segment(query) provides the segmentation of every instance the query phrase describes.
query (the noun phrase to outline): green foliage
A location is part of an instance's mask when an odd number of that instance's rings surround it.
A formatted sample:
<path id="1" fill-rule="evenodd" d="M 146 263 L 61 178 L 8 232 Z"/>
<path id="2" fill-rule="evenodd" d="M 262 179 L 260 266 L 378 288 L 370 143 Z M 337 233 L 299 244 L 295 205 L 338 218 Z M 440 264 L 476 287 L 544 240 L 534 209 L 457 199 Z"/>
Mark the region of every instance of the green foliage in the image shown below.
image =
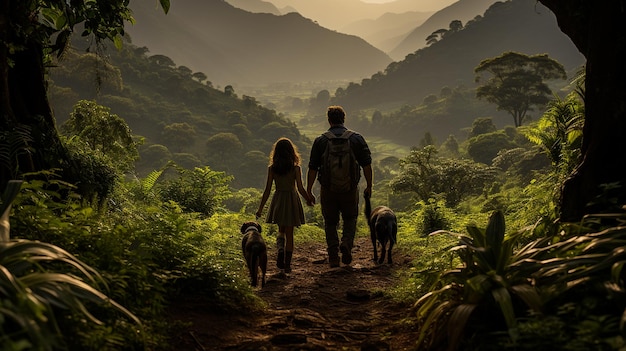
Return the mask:
<path id="1" fill-rule="evenodd" d="M 459 145 L 458 141 L 455 136 L 451 134 L 448 137 L 442 144 L 440 149 L 442 154 L 445 156 L 452 157 L 459 157 Z"/>
<path id="2" fill-rule="evenodd" d="M 554 168 L 555 173 L 565 176 L 569 175 L 580 162 L 582 138 L 582 132 L 584 121 L 584 106 L 578 95 L 573 91 L 564 100 L 557 98 L 551 101 L 548 108 L 539 121 L 521 130 L 528 138 L 532 142 L 540 146 L 549 158 Z"/>
<path id="3" fill-rule="evenodd" d="M 140 154 L 141 156 L 139 161 L 137 164 L 138 168 L 151 170 L 155 169 L 159 169 L 167 165 L 169 161 L 171 161 L 173 157 L 169 150 L 166 146 L 158 144 L 154 144 L 150 145 L 147 145 L 140 148 Z"/>
<path id="4" fill-rule="evenodd" d="M 211 163 L 222 166 L 231 163 L 228 160 L 238 157 L 243 148 L 243 145 L 237 136 L 232 133 L 218 133 L 207 139 L 205 143 Z"/>
<path id="5" fill-rule="evenodd" d="M 10 180 L 4 190 L 0 199 L 0 241 L 8 241 L 10 238 L 10 227 L 9 216 L 12 204 L 15 198 L 19 192 L 23 181 L 14 180 Z"/>
<path id="6" fill-rule="evenodd" d="M 78 138 L 80 142 L 99 155 L 101 159 L 108 160 L 111 165 L 121 172 L 126 172 L 134 168 L 134 161 L 138 158 L 137 143 L 133 139 L 130 129 L 124 120 L 118 116 L 111 113 L 109 108 L 99 105 L 93 101 L 80 100 L 75 106 L 74 111 L 70 114 L 70 118 L 61 126 L 61 130 L 68 136 L 71 142 L 72 138 Z"/>
<path id="7" fill-rule="evenodd" d="M 422 213 L 422 228 L 421 232 L 423 237 L 433 232 L 440 230 L 450 230 L 450 225 L 449 220 L 446 216 L 446 213 L 444 211 L 444 206 L 438 201 L 432 198 L 424 207 Z"/>
<path id="8" fill-rule="evenodd" d="M 88 266 L 61 248 L 49 244 L 26 240 L 11 240 L 0 243 L 0 267 L 3 273 L 0 281 L 2 316 L 0 326 L 3 335 L 2 344 L 21 349 L 19 345 L 38 350 L 51 350 L 63 345 L 62 333 L 59 328 L 55 311 L 67 310 L 71 314 L 82 315 L 82 318 L 95 324 L 102 322 L 87 309 L 90 304 L 106 305 L 116 309 L 136 324 L 140 324 L 139 320 L 125 308 L 94 287 L 95 283 L 103 284 L 105 282 L 94 269 Z M 55 262 L 63 265 L 55 266 Z M 65 312 L 61 316 L 69 314 Z"/>
<path id="9" fill-rule="evenodd" d="M 197 134 L 195 128 L 189 124 L 184 122 L 182 123 L 175 123 L 167 125 L 163 128 L 163 139 L 167 141 L 167 145 L 169 145 L 169 149 L 179 152 L 188 148 L 194 144 L 195 140 Z"/>
<path id="10" fill-rule="evenodd" d="M 426 132 L 424 135 L 424 137 L 420 140 L 419 145 L 422 149 L 423 148 L 430 145 L 435 145 L 436 143 L 433 137 L 430 132 Z"/>
<path id="11" fill-rule="evenodd" d="M 234 191 L 230 197 L 224 200 L 224 207 L 228 210 L 232 212 L 239 212 L 253 216 L 256 212 L 260 200 L 262 195 L 262 191 L 257 188 L 245 188 Z"/>
<path id="12" fill-rule="evenodd" d="M 20 187 L 13 187 L 7 196 L 3 196 L 3 210 L 2 215 L 3 227 L 7 232 L 0 243 L 0 326 L 2 332 L 1 342 L 3 349 L 20 350 L 24 349 L 41 350 L 51 350 L 65 347 L 72 344 L 71 337 L 60 330 L 63 326 L 80 324 L 83 331 L 92 330 L 103 323 L 102 316 L 109 322 L 110 312 L 114 311 L 113 320 L 118 320 L 122 316 L 130 321 L 132 329 L 141 328 L 141 323 L 137 317 L 123 306 L 105 294 L 102 290 L 108 291 L 105 279 L 93 268 L 58 246 L 37 241 L 21 239 L 9 239 L 8 226 L 8 208 Z M 99 349 L 119 346 L 113 333 L 109 333 L 108 336 L 99 340 Z M 23 232 L 21 227 L 17 225 L 17 233 Z M 18 202 L 17 207 L 22 207 Z"/>
<path id="13" fill-rule="evenodd" d="M 516 145 L 510 137 L 501 131 L 491 132 L 493 133 L 480 134 L 467 140 L 467 151 L 469 155 L 475 162 L 479 162 L 487 165 L 491 165 L 493 160 L 501 150 L 516 148 Z"/>
<path id="14" fill-rule="evenodd" d="M 19 164 L 18 160 L 21 158 L 26 160 L 25 165 L 28 164 L 32 165 L 32 160 L 30 160 L 30 149 L 29 145 L 32 141 L 30 128 L 24 125 L 18 124 L 4 130 L 0 131 L 0 179 L 0 187 L 4 188 L 10 179 L 16 179 L 19 170 L 17 166 Z"/>
<path id="15" fill-rule="evenodd" d="M 410 192 L 415 194 L 417 199 L 426 202 L 432 197 L 441 194 L 445 197 L 446 204 L 451 207 L 455 206 L 466 197 L 482 193 L 485 186 L 495 179 L 497 172 L 494 168 L 488 167 L 468 160 L 443 158 L 437 157 L 437 150 L 433 145 L 422 149 L 414 149 L 406 158 L 401 161 L 401 170 L 399 175 L 392 180 L 391 185 L 394 192 Z"/>
<path id="16" fill-rule="evenodd" d="M 389 293 L 395 300 L 406 303 L 408 305 L 413 305 L 420 297 L 429 292 L 430 287 L 434 285 L 439 278 L 439 272 L 448 268 L 455 258 L 450 254 L 449 249 L 453 244 L 452 239 L 445 237 L 423 237 L 410 232 L 401 232 L 404 242 L 399 242 L 399 247 L 410 250 L 414 254 L 416 258 L 407 271 L 401 272 L 402 278 L 399 284 L 391 289 Z"/>
<path id="17" fill-rule="evenodd" d="M 108 45 L 99 46 L 98 51 L 107 53 L 107 63 L 121 72 L 122 90 L 106 90 L 97 96 L 99 104 L 110 108 L 110 113 L 122 117 L 132 131 L 139 131 L 147 146 L 140 148 L 140 159 L 135 164 L 137 173 L 142 176 L 162 167 L 170 161 L 189 168 L 209 165 L 214 169 L 227 172 L 234 177 L 233 186 L 239 188 L 257 186 L 259 180 L 257 175 L 266 173 L 266 163 L 246 164 L 247 160 L 241 157 L 251 152 L 260 152 L 266 155 L 277 135 L 290 137 L 300 148 L 306 149 L 311 142 L 299 132 L 295 124 L 273 110 L 263 107 L 252 97 L 238 97 L 234 94 L 228 96 L 223 92 L 199 81 L 166 56 L 156 55 L 149 56 L 146 48 L 140 48 L 126 41 L 120 50 Z M 75 36 L 67 53 L 51 70 L 50 102 L 55 111 L 71 111 L 71 106 L 81 100 L 95 98 L 83 90 L 78 68 L 85 51 L 93 52 L 94 48 Z M 203 143 L 221 133 L 236 136 L 237 140 L 232 144 L 217 143 L 208 148 Z M 60 125 L 69 118 L 66 114 L 58 113 L 56 118 Z M 91 71 L 98 72 L 100 65 L 94 65 Z M 230 122 L 237 117 L 237 123 Z"/>
<path id="18" fill-rule="evenodd" d="M 75 52 L 69 51 L 65 53 L 64 59 L 73 61 L 72 67 L 63 67 L 58 69 L 55 78 L 57 84 L 65 85 L 69 82 L 74 82 L 77 91 L 80 91 L 82 95 L 93 99 L 102 94 L 119 94 L 122 90 L 123 84 L 120 70 L 105 59 L 99 56 L 95 53 L 87 53 L 80 55 Z"/>
<path id="19" fill-rule="evenodd" d="M 81 206 L 70 185 L 55 179 L 50 173 L 49 180 L 33 180 L 26 182 L 15 204 L 12 229 L 16 236 L 22 239 L 52 242 L 68 251 L 80 253 L 81 260 L 98 270 L 109 297 L 118 302 L 141 320 L 143 327 L 142 333 L 137 334 L 132 323 L 127 322 L 112 310 L 89 304 L 91 310 L 104 324 L 100 326 L 89 324 L 74 314 L 65 314 L 59 321 L 59 329 L 65 336 L 65 343 L 73 349 L 90 350 L 114 349 L 118 350 L 167 349 L 167 333 L 163 315 L 167 299 L 175 298 L 181 292 L 200 294 L 214 303 L 216 309 L 248 309 L 260 307 L 261 303 L 250 288 L 241 254 L 239 227 L 249 216 L 237 214 L 219 214 L 209 217 L 194 213 L 186 214 L 175 202 L 162 202 L 153 195 L 158 186 L 163 171 L 156 171 L 138 182 L 119 184 L 112 195 L 106 211 L 100 212 Z M 298 232 L 306 236 L 313 235 L 319 240 L 323 231 L 306 228 Z M 224 176 L 218 172 L 217 179 Z"/>
<path id="20" fill-rule="evenodd" d="M 174 201 L 179 204 L 186 212 L 197 212 L 209 216 L 216 212 L 221 206 L 224 199 L 228 198 L 230 194 L 228 186 L 232 178 L 224 173 L 211 170 L 208 166 L 202 168 L 198 167 L 191 170 L 181 168 L 177 168 L 178 173 L 178 177 L 174 179 L 169 179 L 159 186 L 159 192 L 163 201 Z"/>
<path id="21" fill-rule="evenodd" d="M 471 138 L 482 134 L 486 134 L 496 132 L 497 128 L 493 122 L 492 118 L 476 118 L 473 122 L 469 136 Z"/>
<path id="22" fill-rule="evenodd" d="M 100 204 L 106 201 L 114 189 L 121 176 L 120 170 L 113 165 L 111 158 L 104 154 L 93 150 L 89 145 L 79 138 L 68 138 L 61 137 L 62 142 L 64 143 L 67 150 L 68 158 L 68 163 L 63 172 L 64 178 L 70 183 L 75 184 L 75 190 L 83 199 L 87 203 L 96 204 Z"/>
<path id="23" fill-rule="evenodd" d="M 352 112 L 351 125 L 365 135 L 370 135 L 389 139 L 401 145 L 410 146 L 419 145 L 420 139 L 419 134 L 428 132 L 434 140 L 443 140 L 452 133 L 458 135 L 463 128 L 469 128 L 472 122 L 477 116 L 492 115 L 497 112 L 488 103 L 475 99 L 473 90 L 461 86 L 449 91 L 449 94 L 427 104 L 418 102 L 413 105 L 407 104 L 385 113 L 379 112 L 370 118 L 365 118 L 361 121 L 353 116 L 362 111 Z"/>
<path id="24" fill-rule="evenodd" d="M 529 148 L 523 148 L 506 149 L 500 150 L 497 155 L 493 159 L 493 166 L 505 172 L 510 176 L 509 180 L 519 179 L 521 185 L 529 184 L 537 174 L 542 174 L 548 171 L 550 167 L 550 162 L 544 153 L 537 147 Z"/>
<path id="25" fill-rule="evenodd" d="M 539 293 L 533 285 L 523 269 L 515 269 L 521 261 L 514 251 L 523 231 L 506 237 L 505 232 L 504 215 L 496 210 L 490 217 L 486 229 L 480 229 L 475 226 L 467 226 L 468 235 L 451 233 L 446 231 L 436 232 L 430 235 L 437 235 L 441 233 L 454 234 L 459 240 L 459 245 L 451 249 L 458 254 L 461 266 L 442 273 L 440 278 L 430 291 L 419 299 L 414 307 L 420 322 L 420 335 L 417 346 L 429 349 L 447 348 L 454 351 L 459 348 L 464 338 L 471 336 L 482 328 L 499 331 L 504 325 L 514 341 L 516 337 L 517 318 L 521 303 L 523 313 L 529 308 L 538 312 L 542 307 Z"/>
<path id="26" fill-rule="evenodd" d="M 37 1 L 27 0 L 12 8 L 10 15 L 14 22 L 11 46 L 15 51 L 25 50 L 29 41 L 35 41 L 42 47 L 46 47 L 49 51 L 61 56 L 66 48 L 75 27 L 80 24 L 83 30 L 82 36 L 92 35 L 99 41 L 110 38 L 117 46 L 121 46 L 121 37 L 124 33 L 124 26 L 126 22 L 133 21 L 127 1 L 119 0 L 109 1 L 105 3 L 94 1 L 68 4 L 62 1 L 54 0 Z M 161 6 L 167 14 L 169 7 L 169 0 L 160 0 Z M 33 13 L 38 14 L 37 20 L 33 20 Z"/>

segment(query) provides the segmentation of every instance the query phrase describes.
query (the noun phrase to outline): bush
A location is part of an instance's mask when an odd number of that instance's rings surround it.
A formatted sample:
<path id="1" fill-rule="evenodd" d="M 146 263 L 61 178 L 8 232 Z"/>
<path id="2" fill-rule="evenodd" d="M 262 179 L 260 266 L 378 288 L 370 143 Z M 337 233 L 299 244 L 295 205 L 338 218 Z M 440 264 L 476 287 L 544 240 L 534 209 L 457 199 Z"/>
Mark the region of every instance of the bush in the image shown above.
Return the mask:
<path id="1" fill-rule="evenodd" d="M 223 172 L 213 171 L 207 166 L 203 168 L 198 167 L 191 170 L 178 168 L 178 178 L 168 180 L 159 186 L 161 198 L 164 202 L 173 201 L 177 203 L 187 212 L 195 212 L 200 213 L 206 216 L 211 216 L 222 205 L 222 201 L 231 195 L 227 185 L 232 180 L 232 176 L 228 176 Z"/>

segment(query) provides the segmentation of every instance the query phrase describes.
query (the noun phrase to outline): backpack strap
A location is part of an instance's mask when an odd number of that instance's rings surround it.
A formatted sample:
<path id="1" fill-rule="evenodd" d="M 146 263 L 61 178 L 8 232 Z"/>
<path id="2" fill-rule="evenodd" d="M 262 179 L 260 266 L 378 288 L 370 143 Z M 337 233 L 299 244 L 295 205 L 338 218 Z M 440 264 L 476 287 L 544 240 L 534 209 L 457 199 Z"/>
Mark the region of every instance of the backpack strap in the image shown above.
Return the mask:
<path id="1" fill-rule="evenodd" d="M 347 129 L 349 130 L 344 131 L 344 132 L 341 136 L 342 138 L 346 138 L 347 139 L 352 135 L 354 134 L 354 131 Z"/>
<path id="2" fill-rule="evenodd" d="M 348 138 L 355 133 L 354 132 L 354 131 L 347 129 L 347 130 L 343 132 L 341 136 L 338 136 L 333 133 L 331 131 L 327 131 L 321 135 L 324 135 L 327 139 L 342 138 Z"/>
<path id="3" fill-rule="evenodd" d="M 326 131 L 326 132 L 321 135 L 323 135 L 328 139 L 333 139 L 337 137 L 335 134 L 329 131 Z"/>

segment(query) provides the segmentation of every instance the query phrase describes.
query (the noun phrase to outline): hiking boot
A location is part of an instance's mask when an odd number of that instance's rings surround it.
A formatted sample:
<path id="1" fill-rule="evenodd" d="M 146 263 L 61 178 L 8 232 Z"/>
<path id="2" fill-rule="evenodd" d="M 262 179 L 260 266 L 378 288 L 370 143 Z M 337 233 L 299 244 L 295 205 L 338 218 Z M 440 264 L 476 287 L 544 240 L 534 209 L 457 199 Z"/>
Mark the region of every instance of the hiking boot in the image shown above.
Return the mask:
<path id="1" fill-rule="evenodd" d="M 285 260 L 285 252 L 282 250 L 278 250 L 277 255 L 277 259 L 276 264 L 277 268 L 282 269 L 286 268 L 285 267 L 284 258 Z"/>
<path id="2" fill-rule="evenodd" d="M 347 265 L 351 263 L 352 262 L 352 258 L 351 251 L 347 246 L 343 245 L 341 245 L 340 248 L 341 254 L 342 252 L 342 257 L 341 259 L 343 263 Z"/>
<path id="3" fill-rule="evenodd" d="M 329 256 L 329 264 L 331 268 L 335 268 L 340 266 L 340 260 L 338 255 L 336 256 Z"/>
<path id="4" fill-rule="evenodd" d="M 291 265 L 292 256 L 293 252 L 291 251 L 285 251 L 284 255 L 284 272 L 286 273 L 290 273 L 292 272 Z"/>

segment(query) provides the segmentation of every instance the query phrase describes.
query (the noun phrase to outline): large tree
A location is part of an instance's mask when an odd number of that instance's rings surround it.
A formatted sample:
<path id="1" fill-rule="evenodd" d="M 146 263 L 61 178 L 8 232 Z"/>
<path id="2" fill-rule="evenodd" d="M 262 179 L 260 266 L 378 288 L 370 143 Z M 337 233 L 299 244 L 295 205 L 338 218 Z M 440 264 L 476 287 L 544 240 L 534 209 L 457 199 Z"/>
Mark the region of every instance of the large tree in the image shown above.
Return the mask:
<path id="1" fill-rule="evenodd" d="M 626 0 L 601 1 L 584 0 L 538 0 L 555 14 L 560 28 L 572 41 L 586 59 L 585 76 L 585 123 L 583 128 L 582 161 L 564 185 L 561 202 L 561 221 L 576 221 L 581 219 L 584 214 L 592 211 L 605 210 L 608 202 L 618 205 L 626 204 L 626 168 L 623 155 L 626 148 L 626 66 L 624 62 L 626 55 L 626 33 L 623 28 L 626 18 Z"/>
<path id="2" fill-rule="evenodd" d="M 45 76 L 48 59 L 54 55 L 60 56 L 67 45 L 70 37 L 75 29 L 81 30 L 84 36 L 92 36 L 95 42 L 110 39 L 120 46 L 125 23 L 133 21 L 128 0 L 0 0 L 0 190 L 4 188 L 9 179 L 16 177 L 23 172 L 63 166 L 67 156 L 59 141 L 54 118 L 47 97 Z M 166 13 L 169 8 L 169 0 L 158 0 Z"/>
<path id="3" fill-rule="evenodd" d="M 552 92 L 545 81 L 558 78 L 566 79 L 566 72 L 562 65 L 545 54 L 529 55 L 513 52 L 506 52 L 499 56 L 483 60 L 475 69 L 476 81 L 480 81 L 484 72 L 488 72 L 492 75 L 485 83 L 477 88 L 476 94 L 479 99 L 484 99 L 497 105 L 499 110 L 504 110 L 512 116 L 516 127 L 521 126 L 528 112 L 537 107 L 543 106 L 549 102 Z"/>

